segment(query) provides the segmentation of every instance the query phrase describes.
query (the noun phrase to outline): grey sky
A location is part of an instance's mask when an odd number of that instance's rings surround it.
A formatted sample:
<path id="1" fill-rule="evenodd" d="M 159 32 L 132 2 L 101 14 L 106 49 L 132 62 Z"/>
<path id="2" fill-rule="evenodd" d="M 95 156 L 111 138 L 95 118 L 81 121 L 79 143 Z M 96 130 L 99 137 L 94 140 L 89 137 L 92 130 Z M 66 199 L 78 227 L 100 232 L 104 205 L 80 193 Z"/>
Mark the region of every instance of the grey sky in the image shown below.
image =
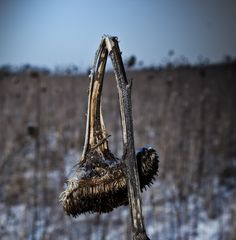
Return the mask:
<path id="1" fill-rule="evenodd" d="M 0 0 L 0 64 L 10 63 L 16 65 L 27 63 L 35 65 L 54 67 L 56 65 L 75 63 L 85 70 L 92 61 L 97 47 L 103 34 L 109 34 L 118 36 L 124 57 L 135 55 L 146 64 L 159 64 L 171 48 L 175 51 L 175 56 L 185 55 L 191 62 L 196 62 L 199 55 L 210 58 L 211 61 L 220 61 L 227 55 L 236 56 L 236 0 L 230 0 L 150 0 L 122 0 L 118 1 L 110 0 L 91 1 L 67 0 Z"/>

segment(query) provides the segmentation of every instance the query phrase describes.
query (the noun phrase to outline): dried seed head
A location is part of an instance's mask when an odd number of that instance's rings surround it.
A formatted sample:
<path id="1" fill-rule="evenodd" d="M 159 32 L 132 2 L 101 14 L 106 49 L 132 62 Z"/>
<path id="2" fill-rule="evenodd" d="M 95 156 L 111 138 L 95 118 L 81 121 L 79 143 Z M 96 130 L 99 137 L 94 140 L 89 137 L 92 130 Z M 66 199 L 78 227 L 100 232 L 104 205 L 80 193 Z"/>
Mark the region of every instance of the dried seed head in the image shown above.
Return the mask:
<path id="1" fill-rule="evenodd" d="M 123 163 L 118 159 L 107 149 L 102 152 L 98 150 L 89 150 L 86 156 L 86 160 L 84 164 L 78 166 L 75 176 L 68 181 L 67 188 L 60 196 L 60 201 L 62 202 L 64 210 L 67 214 L 75 217 L 80 214 L 87 212 L 94 213 L 94 212 L 103 213 L 112 211 L 113 209 L 122 205 L 127 205 L 128 203 L 127 188 L 125 175 L 123 169 Z M 141 188 L 143 189 L 151 184 L 154 177 L 158 171 L 158 162 L 159 164 L 158 156 L 155 150 L 151 148 L 144 148 L 136 154 Z M 84 174 L 80 174 L 82 170 Z"/>

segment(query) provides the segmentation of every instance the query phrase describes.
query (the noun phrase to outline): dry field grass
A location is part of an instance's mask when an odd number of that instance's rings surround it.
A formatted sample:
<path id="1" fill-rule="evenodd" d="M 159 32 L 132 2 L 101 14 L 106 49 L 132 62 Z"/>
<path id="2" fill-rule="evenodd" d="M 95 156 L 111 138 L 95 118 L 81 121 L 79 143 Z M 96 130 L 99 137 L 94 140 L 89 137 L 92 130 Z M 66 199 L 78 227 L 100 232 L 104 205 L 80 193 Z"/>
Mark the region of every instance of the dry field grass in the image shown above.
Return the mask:
<path id="1" fill-rule="evenodd" d="M 133 79 L 132 99 L 136 148 L 149 144 L 158 149 L 160 157 L 160 172 L 159 177 L 153 187 L 143 194 L 144 215 L 148 234 L 153 239 L 234 239 L 236 230 L 236 207 L 235 202 L 236 188 L 236 64 L 195 67 L 185 67 L 173 69 L 129 71 L 127 77 Z M 101 215 L 84 215 L 75 220 L 65 216 L 58 201 L 59 194 L 63 189 L 66 178 L 71 174 L 73 166 L 78 162 L 82 149 L 84 140 L 87 102 L 87 90 L 89 85 L 88 76 L 62 76 L 26 72 L 8 75 L 1 74 L 0 79 L 0 239 L 130 239 L 130 227 L 127 207 L 122 207 L 109 214 Z M 104 117 L 108 133 L 112 135 L 109 141 L 112 152 L 121 157 L 122 147 L 117 92 L 113 73 L 108 73 L 105 78 L 103 102 Z"/>

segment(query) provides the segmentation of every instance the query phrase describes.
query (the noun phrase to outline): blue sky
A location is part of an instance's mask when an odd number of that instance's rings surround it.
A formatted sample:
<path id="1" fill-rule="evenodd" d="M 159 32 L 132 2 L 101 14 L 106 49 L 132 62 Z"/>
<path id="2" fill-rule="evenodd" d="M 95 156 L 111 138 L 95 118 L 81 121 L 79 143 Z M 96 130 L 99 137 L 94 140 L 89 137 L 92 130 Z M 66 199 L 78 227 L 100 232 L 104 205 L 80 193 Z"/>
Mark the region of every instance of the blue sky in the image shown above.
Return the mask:
<path id="1" fill-rule="evenodd" d="M 86 69 L 92 63 L 95 52 L 103 34 L 117 35 L 120 41 L 120 45 L 124 58 L 134 54 L 138 60 L 142 60 L 146 65 L 153 64 L 158 65 L 167 55 L 169 50 L 173 48 L 176 57 L 184 55 L 192 62 L 197 62 L 199 54 L 208 58 L 213 62 L 222 60 L 226 54 L 236 57 L 236 0 L 130 0 L 110 1 L 104 0 L 95 1 L 89 0 L 84 1 L 74 0 L 0 0 L 0 64 L 8 64 L 20 65 L 26 63 L 53 68 L 56 65 L 66 65 L 74 63 L 81 69 Z"/>

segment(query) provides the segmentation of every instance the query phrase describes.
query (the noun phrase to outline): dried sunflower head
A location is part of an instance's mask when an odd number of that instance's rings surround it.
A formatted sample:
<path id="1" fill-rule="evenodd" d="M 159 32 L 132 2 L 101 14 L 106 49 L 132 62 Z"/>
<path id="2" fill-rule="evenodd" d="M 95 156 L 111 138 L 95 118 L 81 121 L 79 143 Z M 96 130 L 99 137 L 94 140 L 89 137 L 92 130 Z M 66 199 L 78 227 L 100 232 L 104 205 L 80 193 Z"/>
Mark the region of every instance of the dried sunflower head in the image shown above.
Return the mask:
<path id="1" fill-rule="evenodd" d="M 126 180 L 123 168 L 123 162 L 116 158 L 114 156 L 108 149 L 102 153 L 95 150 L 91 150 L 86 157 L 86 164 L 80 164 L 77 169 L 75 176 L 68 180 L 66 190 L 61 194 L 60 199 L 63 205 L 64 210 L 67 214 L 75 217 L 80 214 L 88 212 L 95 213 L 93 212 L 104 213 L 111 211 L 119 206 L 128 204 L 128 200 Z M 158 164 L 159 162 L 157 152 L 152 148 L 143 148 L 136 156 L 139 173 L 141 190 L 147 187 L 145 186 L 150 186 L 154 177 L 158 172 Z"/>
<path id="2" fill-rule="evenodd" d="M 90 76 L 91 79 L 89 91 L 87 119 L 86 132 L 84 148 L 80 163 L 78 165 L 73 177 L 68 180 L 66 190 L 61 193 L 60 200 L 66 213 L 75 217 L 79 214 L 89 212 L 93 213 L 96 212 L 101 213 L 108 212 L 119 206 L 128 204 L 128 199 L 126 175 L 124 160 L 116 158 L 109 150 L 107 137 L 101 109 L 101 96 L 104 73 L 108 51 L 104 44 L 106 43 L 103 41 L 100 46 L 99 50 L 96 54 L 94 66 Z M 158 171 L 158 156 L 155 150 L 151 148 L 143 148 L 136 156 L 141 189 L 142 189 L 151 184 Z"/>

